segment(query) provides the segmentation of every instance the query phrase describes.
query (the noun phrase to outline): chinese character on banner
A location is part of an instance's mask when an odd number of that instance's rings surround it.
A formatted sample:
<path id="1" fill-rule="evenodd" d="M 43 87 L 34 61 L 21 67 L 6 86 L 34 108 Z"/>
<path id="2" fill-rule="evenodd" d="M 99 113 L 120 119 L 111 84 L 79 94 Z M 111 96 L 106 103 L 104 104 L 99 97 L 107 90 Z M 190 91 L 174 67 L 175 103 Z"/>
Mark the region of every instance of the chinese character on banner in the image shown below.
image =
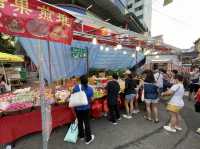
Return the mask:
<path id="1" fill-rule="evenodd" d="M 14 11 L 21 13 L 19 14 L 24 14 L 29 15 L 32 11 L 31 9 L 30 11 L 28 4 L 28 0 L 15 0 L 14 4 L 11 4 L 12 7 L 15 7 Z"/>
<path id="2" fill-rule="evenodd" d="M 5 2 L 7 2 L 7 0 L 0 0 L 0 8 L 4 8 L 5 6 Z"/>
<path id="3" fill-rule="evenodd" d="M 54 13 L 54 12 L 49 9 L 49 7 L 43 6 L 42 7 L 38 7 L 39 11 L 40 9 L 39 19 L 41 19 L 52 22 L 53 21 L 52 17 Z"/>
<path id="4" fill-rule="evenodd" d="M 65 12 L 40 0 L 0 0 L 0 33 L 3 33 L 8 34 L 14 36 L 21 36 L 30 38 L 34 38 L 46 40 L 63 43 L 66 44 L 71 44 L 72 40 L 73 32 L 73 23 L 75 19 L 72 15 L 68 14 Z"/>
<path id="5" fill-rule="evenodd" d="M 57 21 L 58 21 L 59 23 L 60 21 L 63 26 L 67 26 L 70 27 L 70 23 L 69 22 L 68 17 L 63 14 L 60 14 L 59 12 L 58 17 Z"/>

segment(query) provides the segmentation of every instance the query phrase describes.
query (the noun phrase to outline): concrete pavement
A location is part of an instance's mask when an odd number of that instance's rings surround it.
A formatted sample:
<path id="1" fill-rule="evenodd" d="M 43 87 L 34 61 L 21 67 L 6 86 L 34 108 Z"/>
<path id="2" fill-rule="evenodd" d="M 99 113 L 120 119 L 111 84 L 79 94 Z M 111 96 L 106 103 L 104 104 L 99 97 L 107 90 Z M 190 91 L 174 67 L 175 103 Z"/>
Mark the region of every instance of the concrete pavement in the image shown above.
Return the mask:
<path id="1" fill-rule="evenodd" d="M 91 121 L 93 133 L 94 133 L 96 137 L 94 142 L 89 145 L 85 145 L 84 141 L 78 141 L 77 144 L 72 144 L 62 141 L 67 131 L 67 126 L 65 126 L 55 129 L 52 133 L 49 143 L 49 149 L 177 149 L 199 149 L 200 147 L 200 142 L 199 144 L 200 136 L 195 134 L 196 126 L 200 124 L 200 119 L 194 118 L 200 115 L 191 110 L 193 110 L 193 103 L 186 103 L 186 107 L 183 113 L 182 127 L 184 128 L 182 132 L 172 133 L 166 132 L 162 127 L 166 124 L 169 119 L 169 116 L 165 109 L 165 105 L 161 104 L 159 109 L 160 113 L 160 123 L 156 124 L 152 122 L 147 121 L 143 118 L 144 112 L 142 112 L 134 116 L 131 120 L 127 120 L 123 118 L 118 125 L 114 126 L 104 118 L 99 119 Z M 15 149 L 41 149 L 41 134 L 35 134 L 33 135 L 27 136 L 19 140 L 16 144 Z M 192 119 L 195 119 L 195 124 L 192 123 L 188 127 L 188 121 L 192 121 Z"/>

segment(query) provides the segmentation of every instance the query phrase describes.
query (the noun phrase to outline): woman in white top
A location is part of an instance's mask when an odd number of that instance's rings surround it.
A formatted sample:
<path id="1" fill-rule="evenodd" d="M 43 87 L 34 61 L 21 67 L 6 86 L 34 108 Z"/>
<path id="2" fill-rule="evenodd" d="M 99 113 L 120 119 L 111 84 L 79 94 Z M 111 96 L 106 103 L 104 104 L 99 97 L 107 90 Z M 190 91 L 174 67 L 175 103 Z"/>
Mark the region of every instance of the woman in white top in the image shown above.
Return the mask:
<path id="1" fill-rule="evenodd" d="M 162 96 L 171 95 L 173 95 L 171 99 L 168 104 L 167 109 L 170 112 L 171 118 L 169 126 L 164 126 L 164 129 L 171 132 L 176 132 L 176 130 L 177 130 L 181 131 L 182 129 L 180 125 L 180 120 L 181 118 L 179 113 L 182 108 L 184 107 L 184 103 L 183 99 L 184 93 L 183 79 L 184 79 L 182 75 L 178 74 L 176 75 L 175 76 L 175 83 L 171 88 L 171 89 L 163 93 L 162 92 Z"/>

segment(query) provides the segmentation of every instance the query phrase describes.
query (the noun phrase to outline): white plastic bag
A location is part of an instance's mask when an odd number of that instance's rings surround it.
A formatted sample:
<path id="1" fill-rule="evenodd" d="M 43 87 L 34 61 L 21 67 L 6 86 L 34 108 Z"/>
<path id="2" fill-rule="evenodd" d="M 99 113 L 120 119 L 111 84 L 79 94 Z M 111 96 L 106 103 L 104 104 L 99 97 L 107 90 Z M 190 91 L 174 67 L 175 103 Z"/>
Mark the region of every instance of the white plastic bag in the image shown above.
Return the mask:
<path id="1" fill-rule="evenodd" d="M 76 121 L 70 125 L 70 127 L 67 132 L 66 136 L 64 137 L 64 141 L 66 141 L 72 143 L 76 143 L 78 139 L 78 127 L 77 118 Z"/>
<path id="2" fill-rule="evenodd" d="M 79 87 L 80 91 L 72 94 L 71 95 L 69 99 L 69 107 L 76 107 L 86 105 L 88 105 L 88 100 L 86 95 L 84 91 L 81 90 L 81 85 L 79 85 Z"/>

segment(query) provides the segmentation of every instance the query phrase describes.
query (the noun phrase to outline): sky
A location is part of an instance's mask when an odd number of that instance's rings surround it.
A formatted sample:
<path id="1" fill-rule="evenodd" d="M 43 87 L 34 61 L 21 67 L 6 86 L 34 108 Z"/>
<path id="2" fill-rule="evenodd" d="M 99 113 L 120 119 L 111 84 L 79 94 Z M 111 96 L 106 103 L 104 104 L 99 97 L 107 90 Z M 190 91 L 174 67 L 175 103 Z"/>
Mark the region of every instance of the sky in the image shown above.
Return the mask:
<path id="1" fill-rule="evenodd" d="M 191 48 L 189 47 L 193 46 L 194 41 L 200 38 L 200 0 L 173 0 L 173 3 L 170 4 L 164 7 L 163 6 L 163 0 L 152 0 L 153 1 L 152 26 L 152 36 L 163 35 L 165 44 L 166 43 L 168 43 L 179 48 L 186 49 Z"/>

